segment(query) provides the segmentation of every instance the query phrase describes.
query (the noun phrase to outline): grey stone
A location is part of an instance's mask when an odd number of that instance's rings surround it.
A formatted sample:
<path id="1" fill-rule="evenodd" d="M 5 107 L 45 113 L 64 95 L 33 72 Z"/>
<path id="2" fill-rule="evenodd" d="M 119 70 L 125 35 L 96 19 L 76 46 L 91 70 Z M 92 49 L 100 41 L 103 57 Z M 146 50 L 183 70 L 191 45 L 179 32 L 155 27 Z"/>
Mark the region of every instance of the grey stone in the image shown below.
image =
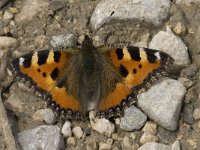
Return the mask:
<path id="1" fill-rule="evenodd" d="M 125 115 L 121 118 L 120 127 L 121 129 L 129 131 L 135 130 L 139 130 L 145 123 L 147 119 L 147 116 L 137 108 L 136 107 L 132 105 L 133 106 L 131 106 L 125 110 Z"/>
<path id="2" fill-rule="evenodd" d="M 28 130 L 18 133 L 15 137 L 17 142 L 19 145 L 21 149 L 30 150 L 40 149 L 47 150 L 51 149 L 56 150 L 64 149 L 64 140 L 61 135 L 60 132 L 60 128 L 57 126 L 51 126 L 44 125 Z"/>
<path id="3" fill-rule="evenodd" d="M 190 63 L 188 52 L 188 49 L 184 42 L 178 37 L 174 35 L 170 29 L 168 28 L 167 27 L 167 32 L 163 31 L 161 31 L 155 35 L 149 45 L 149 48 L 156 49 L 160 50 L 167 53 L 173 57 L 175 61 L 174 62 L 174 66 L 179 67 L 179 68 L 183 66 L 183 67 L 189 65 Z"/>
<path id="4" fill-rule="evenodd" d="M 45 8 L 47 8 L 48 4 L 48 0 L 33 0 L 35 1 L 29 0 L 24 0 L 23 3 L 23 5 L 22 5 L 20 13 L 18 13 L 15 17 L 16 22 L 19 23 L 26 21 L 29 21 L 33 19 L 33 17 L 34 17 L 39 14 L 44 13 Z"/>
<path id="5" fill-rule="evenodd" d="M 52 109 L 41 109 L 37 111 L 32 115 L 33 120 L 39 120 L 44 121 L 48 124 L 52 124 L 55 123 L 56 119 L 56 115 L 53 113 Z"/>
<path id="6" fill-rule="evenodd" d="M 191 104 L 185 104 L 185 106 L 183 108 L 183 118 L 185 122 L 191 125 L 194 123 L 193 113 L 194 111 L 194 106 Z"/>
<path id="7" fill-rule="evenodd" d="M 181 150 L 180 146 L 180 142 L 178 140 L 176 141 L 172 144 L 172 150 Z"/>
<path id="8" fill-rule="evenodd" d="M 77 39 L 74 34 L 68 33 L 70 34 L 64 34 L 57 36 L 52 36 L 51 40 L 50 42 L 53 47 L 73 47 L 77 41 Z"/>
<path id="9" fill-rule="evenodd" d="M 73 135 L 77 138 L 80 139 L 83 135 L 83 133 L 82 129 L 78 126 L 77 126 L 73 128 L 72 131 Z"/>
<path id="10" fill-rule="evenodd" d="M 180 83 L 179 81 L 167 78 L 163 78 L 165 79 L 161 80 L 156 84 L 150 88 L 147 92 L 139 94 L 138 97 L 138 105 L 149 117 L 160 125 L 168 129 L 169 130 L 176 130 L 183 99 L 186 92 L 186 90 L 185 86 Z"/>
<path id="11" fill-rule="evenodd" d="M 185 68 L 181 71 L 181 76 L 190 78 L 194 76 L 195 76 L 198 71 L 197 66 L 194 64 L 190 65 L 189 67 Z"/>
<path id="12" fill-rule="evenodd" d="M 172 143 L 176 140 L 177 136 L 176 138 L 176 132 L 168 130 L 165 128 L 161 126 L 158 126 L 158 131 L 157 135 L 159 139 L 159 142 L 164 143 Z"/>
<path id="13" fill-rule="evenodd" d="M 0 48 L 8 48 L 13 47 L 13 48 L 17 46 L 17 40 L 15 38 L 3 36 L 0 36 Z"/>
<path id="14" fill-rule="evenodd" d="M 52 0 L 48 6 L 48 8 L 54 11 L 60 10 L 61 9 L 65 7 L 65 3 L 63 1 L 57 0 L 53 0 L 53 2 Z"/>
<path id="15" fill-rule="evenodd" d="M 101 0 L 95 9 L 90 21 L 92 28 L 96 30 L 97 29 L 99 28 L 109 19 L 109 21 L 116 20 L 130 20 L 137 21 L 135 20 L 145 21 L 153 24 L 157 26 L 162 24 L 169 14 L 170 5 L 170 1 L 168 0 L 159 0 L 161 1 L 153 0 L 122 0 L 124 1 L 118 0 Z M 110 18 L 109 17 L 113 11 L 114 11 L 114 13 Z"/>
<path id="16" fill-rule="evenodd" d="M 0 8 L 1 8 L 10 0 L 1 0 L 0 3 Z"/>
<path id="17" fill-rule="evenodd" d="M 4 103 L 5 108 L 14 112 L 22 112 L 23 109 L 23 105 L 17 94 L 13 92 L 13 94 L 12 92 L 10 96 Z"/>
<path id="18" fill-rule="evenodd" d="M 171 147 L 167 145 L 162 144 L 154 142 L 150 142 L 148 143 L 147 143 L 141 146 L 138 150 L 171 150 Z"/>

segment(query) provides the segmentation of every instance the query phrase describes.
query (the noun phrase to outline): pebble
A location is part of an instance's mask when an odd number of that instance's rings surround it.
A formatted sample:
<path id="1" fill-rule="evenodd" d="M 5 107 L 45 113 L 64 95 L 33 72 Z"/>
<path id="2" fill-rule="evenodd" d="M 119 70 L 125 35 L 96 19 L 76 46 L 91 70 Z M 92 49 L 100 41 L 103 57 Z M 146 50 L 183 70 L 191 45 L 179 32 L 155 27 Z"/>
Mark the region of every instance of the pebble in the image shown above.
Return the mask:
<path id="1" fill-rule="evenodd" d="M 39 109 L 41 110 L 37 110 L 32 116 L 33 120 L 45 121 L 47 124 L 54 124 L 56 120 L 56 116 L 53 112 L 52 109 Z"/>
<path id="2" fill-rule="evenodd" d="M 129 20 L 138 21 L 136 20 L 144 21 L 150 23 L 151 23 L 157 26 L 162 24 L 169 14 L 170 5 L 170 1 L 168 0 L 163 0 L 159 1 L 155 0 L 148 1 L 150 0 L 122 0 L 124 1 L 118 0 L 101 0 L 98 4 L 93 13 L 90 22 L 93 29 L 96 30 L 102 26 L 105 22 L 109 22 L 113 20 Z M 114 14 L 109 18 L 109 17 L 114 10 Z M 109 19 L 109 20 L 106 19 L 110 18 Z"/>
<path id="3" fill-rule="evenodd" d="M 107 144 L 112 145 L 113 143 L 113 139 L 112 138 L 108 138 L 106 141 Z"/>
<path id="4" fill-rule="evenodd" d="M 124 137 L 122 143 L 123 141 L 123 147 L 124 145 L 125 149 L 131 149 L 131 143 L 129 137 L 126 136 Z"/>
<path id="5" fill-rule="evenodd" d="M 24 4 L 21 7 L 21 11 L 15 16 L 15 20 L 18 24 L 19 23 L 32 20 L 33 18 L 34 17 L 40 14 L 45 12 L 44 9 L 46 9 L 49 3 L 48 4 L 48 0 L 37 0 L 31 1 L 33 0 L 24 0 L 22 4 Z"/>
<path id="6" fill-rule="evenodd" d="M 106 143 L 100 142 L 99 145 L 99 150 L 109 150 L 113 147 L 112 146 Z"/>
<path id="7" fill-rule="evenodd" d="M 179 67 L 177 68 L 184 66 L 182 67 L 189 65 L 190 63 L 188 52 L 188 49 L 184 42 L 178 37 L 174 35 L 170 29 L 168 28 L 167 27 L 167 32 L 163 31 L 158 32 L 153 38 L 150 43 L 149 46 L 149 48 L 153 49 L 157 49 L 167 53 L 173 57 L 175 61 L 174 62 L 174 66 Z"/>
<path id="8" fill-rule="evenodd" d="M 95 118 L 94 117 L 95 112 L 94 111 L 90 111 L 89 115 L 90 121 L 91 126 L 93 130 L 95 130 L 101 134 L 103 134 L 109 137 L 111 136 L 115 129 L 115 127 L 113 123 L 112 123 L 108 120 L 104 118 L 101 119 Z"/>
<path id="9" fill-rule="evenodd" d="M 68 137 L 67 140 L 67 144 L 72 145 L 76 145 L 76 141 L 74 137 Z"/>
<path id="10" fill-rule="evenodd" d="M 113 133 L 112 135 L 112 139 L 119 141 L 123 139 L 123 138 L 118 135 L 117 133 Z"/>
<path id="11" fill-rule="evenodd" d="M 8 11 L 5 11 L 3 17 L 4 20 L 9 20 L 13 18 L 15 16 L 13 14 Z"/>
<path id="12" fill-rule="evenodd" d="M 58 126 L 54 125 L 46 126 L 48 125 L 43 125 L 35 128 L 18 133 L 15 137 L 15 138 L 21 149 L 30 150 L 40 149 L 47 150 L 51 149 L 56 150 L 64 149 L 65 145 L 64 144 L 64 140 L 61 135 L 60 133 L 60 129 Z"/>
<path id="13" fill-rule="evenodd" d="M 188 144 L 190 145 L 192 149 L 196 149 L 198 147 L 199 141 L 196 139 L 187 139 Z"/>
<path id="14" fill-rule="evenodd" d="M 185 25 L 183 23 L 179 22 L 172 28 L 172 29 L 174 33 L 176 33 L 178 35 L 185 35 L 187 30 L 186 29 Z"/>
<path id="15" fill-rule="evenodd" d="M 61 131 L 64 136 L 64 137 L 68 137 L 72 136 L 71 125 L 72 124 L 68 121 L 66 121 L 63 125 Z"/>
<path id="16" fill-rule="evenodd" d="M 53 11 L 56 11 L 61 9 L 65 7 L 65 3 L 63 1 L 57 0 L 53 0 L 53 2 L 52 0 L 48 6 L 49 9 Z"/>
<path id="17" fill-rule="evenodd" d="M 180 145 L 180 143 L 177 139 L 172 145 L 172 146 L 171 150 L 181 150 Z"/>
<path id="18" fill-rule="evenodd" d="M 8 48 L 13 47 L 13 48 L 17 46 L 17 40 L 15 38 L 3 36 L 0 36 L 0 48 Z"/>
<path id="19" fill-rule="evenodd" d="M 167 145 L 162 144 L 154 142 L 150 142 L 148 143 L 147 143 L 141 146 L 138 150 L 171 150 L 171 147 Z"/>
<path id="20" fill-rule="evenodd" d="M 157 130 L 157 124 L 151 121 L 150 121 L 146 122 L 146 123 L 142 130 L 144 132 L 153 133 L 151 134 L 156 134 Z"/>
<path id="21" fill-rule="evenodd" d="M 5 108 L 14 112 L 22 112 L 23 110 L 23 105 L 17 94 L 13 92 L 9 97 L 4 103 Z"/>
<path id="22" fill-rule="evenodd" d="M 164 143 L 173 143 L 176 139 L 177 137 L 176 132 L 168 130 L 161 126 L 158 126 L 158 131 L 156 135 L 159 139 L 159 142 Z"/>
<path id="23" fill-rule="evenodd" d="M 125 114 L 124 115 L 121 119 L 120 126 L 120 128 L 127 131 L 138 130 L 144 125 L 147 119 L 147 116 L 139 109 L 132 105 L 133 106 L 131 106 L 125 110 Z"/>
<path id="24" fill-rule="evenodd" d="M 193 113 L 194 111 L 194 106 L 191 104 L 185 104 L 183 108 L 183 120 L 187 123 L 191 125 L 194 123 Z"/>
<path id="25" fill-rule="evenodd" d="M 138 95 L 138 106 L 153 120 L 160 125 L 168 129 L 169 130 L 176 130 L 178 123 L 179 116 L 181 109 L 183 99 L 186 93 L 186 89 L 184 85 L 182 85 L 179 81 L 167 78 L 164 78 L 158 82 L 154 85 L 146 92 Z"/>
<path id="26" fill-rule="evenodd" d="M 191 87 L 194 83 L 193 81 L 184 77 L 179 77 L 178 80 L 180 82 L 184 85 L 187 89 Z"/>
<path id="27" fill-rule="evenodd" d="M 158 141 L 158 137 L 153 134 L 148 132 L 144 132 L 141 137 L 140 139 L 140 143 L 143 144 L 150 142 L 157 142 Z"/>
<path id="28" fill-rule="evenodd" d="M 78 126 L 77 126 L 73 128 L 72 131 L 72 132 L 76 138 L 80 139 L 83 135 L 83 133 L 82 129 Z"/>
<path id="29" fill-rule="evenodd" d="M 191 64 L 189 67 L 185 68 L 181 71 L 181 76 L 188 78 L 193 78 L 191 77 L 195 76 L 198 71 L 197 66 L 195 64 Z"/>
<path id="30" fill-rule="evenodd" d="M 1 0 L 0 3 L 0 8 L 1 8 L 10 0 Z"/>
<path id="31" fill-rule="evenodd" d="M 36 47 L 40 49 L 44 48 L 45 44 L 47 45 L 47 41 L 48 41 L 47 37 L 44 35 L 39 35 L 35 37 L 35 46 L 38 46 Z"/>
<path id="32" fill-rule="evenodd" d="M 193 116 L 195 120 L 200 120 L 200 108 L 196 108 L 194 111 Z"/>
<path id="33" fill-rule="evenodd" d="M 76 36 L 74 34 L 70 33 L 68 34 L 64 34 L 56 36 L 52 36 L 51 40 L 50 42 L 53 47 L 72 47 L 76 44 L 77 40 Z"/>

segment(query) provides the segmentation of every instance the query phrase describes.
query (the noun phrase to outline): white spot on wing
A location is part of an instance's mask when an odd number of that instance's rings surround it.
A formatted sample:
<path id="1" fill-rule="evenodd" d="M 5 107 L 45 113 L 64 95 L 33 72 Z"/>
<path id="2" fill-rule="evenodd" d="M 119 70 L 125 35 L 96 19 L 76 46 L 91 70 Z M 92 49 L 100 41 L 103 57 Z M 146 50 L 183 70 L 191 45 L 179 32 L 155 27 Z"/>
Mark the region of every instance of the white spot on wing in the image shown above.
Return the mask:
<path id="1" fill-rule="evenodd" d="M 158 59 L 159 61 L 160 59 L 160 53 L 158 52 L 156 52 L 155 55 Z"/>
<path id="2" fill-rule="evenodd" d="M 20 66 L 21 64 L 22 66 L 25 59 L 22 57 L 20 57 L 19 62 Z"/>

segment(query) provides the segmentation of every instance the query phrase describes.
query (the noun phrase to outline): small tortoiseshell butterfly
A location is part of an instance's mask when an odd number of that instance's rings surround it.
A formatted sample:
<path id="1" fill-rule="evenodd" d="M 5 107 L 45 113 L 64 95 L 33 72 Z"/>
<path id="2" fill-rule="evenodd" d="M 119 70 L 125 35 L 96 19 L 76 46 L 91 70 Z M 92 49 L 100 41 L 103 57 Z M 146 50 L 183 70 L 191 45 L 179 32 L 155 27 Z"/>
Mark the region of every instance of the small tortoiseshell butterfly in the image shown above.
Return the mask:
<path id="1" fill-rule="evenodd" d="M 139 89 L 144 88 L 148 88 L 152 82 L 153 82 L 161 76 L 165 75 L 167 68 L 173 63 L 173 59 L 166 53 L 151 49 L 128 46 L 126 47 L 120 47 L 116 48 L 111 46 L 107 47 L 102 46 L 96 48 L 93 44 L 92 40 L 86 35 L 81 48 L 72 48 L 74 49 L 73 53 L 63 50 L 56 51 L 52 50 L 45 50 L 27 54 L 16 59 L 12 63 L 13 71 L 16 77 L 24 81 L 26 85 L 28 85 L 35 90 L 38 95 L 42 95 L 49 105 L 61 116 L 68 119 L 70 118 L 75 119 L 83 118 L 90 110 L 96 110 L 98 115 L 102 117 L 109 117 L 119 115 L 123 115 L 123 109 L 136 99 L 136 95 Z"/>

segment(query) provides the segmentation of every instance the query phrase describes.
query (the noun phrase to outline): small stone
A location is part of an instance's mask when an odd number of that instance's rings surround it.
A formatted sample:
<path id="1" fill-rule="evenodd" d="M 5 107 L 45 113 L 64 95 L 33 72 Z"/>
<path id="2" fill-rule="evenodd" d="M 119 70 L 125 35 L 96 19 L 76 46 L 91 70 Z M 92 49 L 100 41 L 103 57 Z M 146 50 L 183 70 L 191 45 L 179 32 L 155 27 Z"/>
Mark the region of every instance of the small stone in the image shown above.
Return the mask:
<path id="1" fill-rule="evenodd" d="M 198 146 L 199 141 L 196 139 L 189 139 L 187 140 L 188 144 L 192 147 L 190 148 L 196 149 Z"/>
<path id="2" fill-rule="evenodd" d="M 193 116 L 195 120 L 200 120 L 200 108 L 196 108 L 194 111 Z"/>
<path id="3" fill-rule="evenodd" d="M 181 150 L 180 146 L 180 142 L 178 140 L 176 141 L 172 144 L 172 149 L 170 150 Z"/>
<path id="4" fill-rule="evenodd" d="M 193 81 L 184 77 L 179 77 L 178 80 L 179 81 L 188 89 L 189 88 L 193 85 Z"/>
<path id="5" fill-rule="evenodd" d="M 57 0 L 53 0 L 53 2 L 52 0 L 48 6 L 49 9 L 53 11 L 56 11 L 61 9 L 65 7 L 65 3 L 63 1 Z"/>
<path id="6" fill-rule="evenodd" d="M 71 34 L 64 34 L 57 36 L 52 36 L 52 37 L 50 42 L 53 47 L 72 47 L 76 44 L 77 40 L 77 39 L 75 35 L 70 33 Z"/>
<path id="7" fill-rule="evenodd" d="M 165 128 L 161 126 L 158 126 L 158 131 L 156 135 L 159 139 L 159 142 L 164 143 L 173 143 L 176 139 L 177 137 L 175 132 L 173 131 L 168 130 Z"/>
<path id="8" fill-rule="evenodd" d="M 68 137 L 72 136 L 71 125 L 72 124 L 68 121 L 66 121 L 63 126 L 61 131 L 65 138 Z"/>
<path id="9" fill-rule="evenodd" d="M 144 133 L 143 133 L 140 139 L 140 143 L 143 144 L 150 142 L 157 142 L 158 141 L 158 137 L 154 135 L 151 133 L 146 132 Z"/>
<path id="10" fill-rule="evenodd" d="M 130 147 L 133 149 L 130 150 L 138 150 L 139 149 L 139 145 L 138 144 L 134 144 Z"/>
<path id="11" fill-rule="evenodd" d="M 107 144 L 112 145 L 113 143 L 113 139 L 112 138 L 108 138 L 106 141 Z"/>
<path id="12" fill-rule="evenodd" d="M 110 145 L 106 143 L 100 142 L 99 145 L 99 150 L 110 150 L 112 148 L 111 145 Z"/>
<path id="13" fill-rule="evenodd" d="M 10 96 L 4 103 L 5 108 L 14 112 L 22 112 L 23 108 L 23 105 L 17 94 L 13 93 L 12 92 Z"/>
<path id="14" fill-rule="evenodd" d="M 192 125 L 194 121 L 193 114 L 194 110 L 194 106 L 191 104 L 185 104 L 185 106 L 183 108 L 183 118 L 185 122 L 191 125 Z"/>
<path id="15" fill-rule="evenodd" d="M 163 79 L 159 81 L 154 85 L 146 92 L 138 95 L 138 106 L 153 120 L 160 125 L 161 125 L 169 130 L 176 130 L 178 123 L 179 116 L 181 109 L 183 99 L 186 93 L 186 88 L 179 81 L 167 78 L 163 78 Z"/>
<path id="16" fill-rule="evenodd" d="M 83 133 L 82 129 L 78 126 L 77 126 L 73 128 L 72 131 L 72 132 L 76 138 L 80 139 L 83 135 Z"/>
<path id="17" fill-rule="evenodd" d="M 130 140 L 126 135 L 123 139 L 123 144 L 125 148 L 130 149 L 131 148 L 131 144 Z"/>
<path id="18" fill-rule="evenodd" d="M 5 11 L 3 18 L 5 20 L 9 20 L 13 18 L 13 14 L 8 11 Z"/>
<path id="19" fill-rule="evenodd" d="M 72 145 L 76 145 L 76 141 L 74 137 L 68 137 L 67 140 L 67 144 Z"/>
<path id="20" fill-rule="evenodd" d="M 20 90 L 27 92 L 31 92 L 33 90 L 31 89 L 23 83 L 21 82 L 17 82 L 17 84 Z"/>
<path id="21" fill-rule="evenodd" d="M 167 145 L 162 144 L 154 142 L 149 142 L 151 143 L 147 143 L 141 146 L 138 150 L 171 150 L 171 147 Z"/>
<path id="22" fill-rule="evenodd" d="M 137 140 L 136 139 L 136 134 L 132 132 L 130 135 L 133 141 Z"/>
<path id="23" fill-rule="evenodd" d="M 146 123 L 142 130 L 144 132 L 146 132 L 154 134 L 157 132 L 157 124 L 153 123 L 155 122 L 150 121 L 146 122 Z"/>
<path id="24" fill-rule="evenodd" d="M 3 36 L 0 36 L 0 48 L 8 48 L 13 47 L 13 48 L 17 46 L 17 40 L 15 38 Z"/>
<path id="25" fill-rule="evenodd" d="M 37 111 L 32 115 L 33 120 L 45 121 L 47 124 L 51 124 L 55 123 L 56 119 L 56 117 L 52 110 L 53 109 L 41 109 Z"/>
<path id="26" fill-rule="evenodd" d="M 112 135 L 112 139 L 117 140 L 118 141 L 124 139 L 120 137 L 117 133 L 113 133 Z"/>
<path id="27" fill-rule="evenodd" d="M 95 130 L 101 134 L 105 134 L 106 136 L 110 137 L 114 131 L 115 127 L 114 124 L 109 121 L 109 120 L 103 118 L 101 119 L 90 120 L 91 125 L 93 130 Z"/>
<path id="28" fill-rule="evenodd" d="M 179 35 L 185 35 L 187 30 L 186 29 L 185 25 L 182 23 L 180 22 L 178 23 L 172 28 L 173 32 Z"/>
<path id="29" fill-rule="evenodd" d="M 19 13 L 19 10 L 15 7 L 9 7 L 9 11 L 13 14 Z"/>
<path id="30" fill-rule="evenodd" d="M 131 106 L 125 110 L 125 114 L 124 115 L 121 119 L 120 126 L 120 128 L 127 131 L 138 130 L 143 126 L 147 119 L 147 116 L 137 108 L 136 107 L 132 105 L 133 106 Z"/>
<path id="31" fill-rule="evenodd" d="M 197 122 L 197 126 L 200 130 L 200 121 Z"/>
<path id="32" fill-rule="evenodd" d="M 169 28 L 167 28 L 167 32 L 161 31 L 155 35 L 149 45 L 149 48 L 154 49 L 160 50 L 167 53 L 174 58 L 174 66 L 179 67 L 177 68 L 184 67 L 190 64 L 190 62 L 188 52 L 188 48 L 185 44 L 180 38 L 176 36 L 171 32 Z"/>
<path id="33" fill-rule="evenodd" d="M 28 150 L 40 149 L 47 150 L 51 149 L 56 150 L 64 149 L 64 140 L 61 135 L 60 132 L 60 128 L 57 126 L 52 126 L 54 125 L 49 126 L 45 125 L 43 125 L 35 128 L 18 133 L 15 137 L 15 138 L 21 149 Z"/>

